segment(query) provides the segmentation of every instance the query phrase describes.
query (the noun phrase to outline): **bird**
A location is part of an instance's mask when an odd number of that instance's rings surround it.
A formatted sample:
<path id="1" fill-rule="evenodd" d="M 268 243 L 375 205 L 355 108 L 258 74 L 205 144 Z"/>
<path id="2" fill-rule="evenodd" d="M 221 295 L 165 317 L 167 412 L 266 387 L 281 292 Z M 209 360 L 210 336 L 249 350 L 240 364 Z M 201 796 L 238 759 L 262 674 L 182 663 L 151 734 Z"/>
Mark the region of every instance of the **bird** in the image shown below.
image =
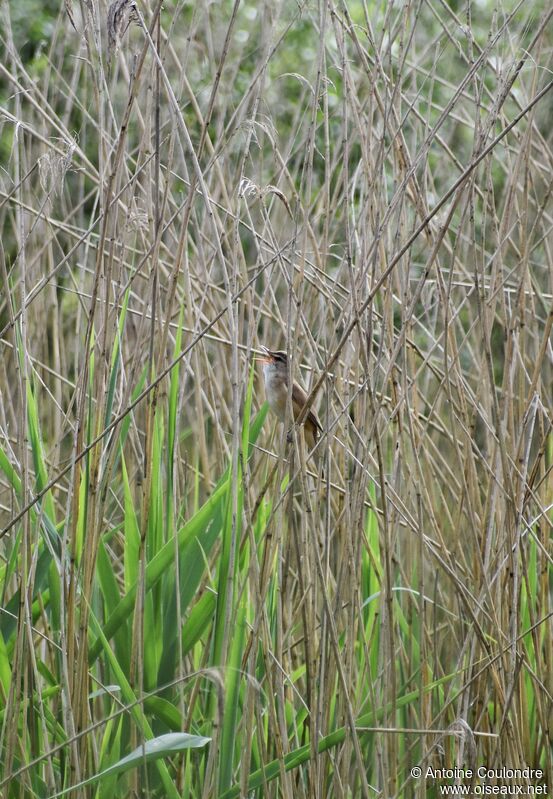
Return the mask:
<path id="1" fill-rule="evenodd" d="M 272 411 L 281 421 L 285 421 L 290 371 L 289 359 L 286 352 L 269 350 L 266 346 L 262 348 L 266 355 L 260 359 L 263 364 L 263 368 L 266 398 Z M 305 416 L 303 423 L 305 434 L 305 441 L 309 452 L 313 449 L 322 431 L 322 426 L 314 410 L 310 408 Z M 306 404 L 307 396 L 304 390 L 297 382 L 293 381 L 292 388 L 292 405 L 295 422 Z"/>

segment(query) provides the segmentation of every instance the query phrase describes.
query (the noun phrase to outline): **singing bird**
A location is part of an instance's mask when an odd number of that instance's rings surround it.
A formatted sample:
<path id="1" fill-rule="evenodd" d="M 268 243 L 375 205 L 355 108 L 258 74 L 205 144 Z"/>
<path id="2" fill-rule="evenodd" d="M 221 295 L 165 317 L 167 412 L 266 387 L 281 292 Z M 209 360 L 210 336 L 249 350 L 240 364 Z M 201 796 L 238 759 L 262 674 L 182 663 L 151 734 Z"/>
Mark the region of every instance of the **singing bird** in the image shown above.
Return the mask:
<path id="1" fill-rule="evenodd" d="M 262 347 L 266 355 L 262 358 L 266 397 L 271 409 L 281 421 L 285 420 L 290 370 L 288 355 L 283 351 L 272 351 L 265 347 Z M 313 449 L 322 430 L 321 424 L 315 412 L 310 407 L 303 421 L 306 445 L 309 451 Z M 297 420 L 306 402 L 307 397 L 305 391 L 297 382 L 293 381 L 292 386 L 292 403 L 294 420 Z"/>

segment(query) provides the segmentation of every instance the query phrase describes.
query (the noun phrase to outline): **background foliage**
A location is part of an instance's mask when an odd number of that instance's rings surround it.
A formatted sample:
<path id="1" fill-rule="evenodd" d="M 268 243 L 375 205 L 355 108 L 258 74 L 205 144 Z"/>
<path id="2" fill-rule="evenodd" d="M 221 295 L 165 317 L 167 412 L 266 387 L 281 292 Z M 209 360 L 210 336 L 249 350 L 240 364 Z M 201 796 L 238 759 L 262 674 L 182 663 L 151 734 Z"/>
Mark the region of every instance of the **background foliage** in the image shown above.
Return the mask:
<path id="1" fill-rule="evenodd" d="M 548 3 L 342 2 L 101 2 L 25 2 L 1 3 L 0 346 L 0 789 L 5 797 L 303 797 L 436 796 L 444 780 L 413 778 L 411 768 L 534 768 L 544 772 L 531 783 L 552 786 L 553 658 L 551 577 L 552 437 L 552 12 Z M 316 457 L 308 458 L 301 432 L 276 424 L 267 413 L 256 355 L 262 343 L 291 352 L 295 376 L 310 387 L 324 428 Z"/>

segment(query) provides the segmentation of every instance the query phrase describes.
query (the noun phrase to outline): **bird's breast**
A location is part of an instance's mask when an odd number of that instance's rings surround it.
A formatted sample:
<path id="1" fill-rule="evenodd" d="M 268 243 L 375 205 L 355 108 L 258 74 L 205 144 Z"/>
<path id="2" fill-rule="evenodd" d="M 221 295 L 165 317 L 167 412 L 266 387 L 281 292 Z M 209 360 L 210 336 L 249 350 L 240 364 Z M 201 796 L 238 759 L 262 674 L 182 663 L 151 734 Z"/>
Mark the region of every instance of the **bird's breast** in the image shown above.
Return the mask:
<path id="1" fill-rule="evenodd" d="M 267 400 L 273 412 L 282 420 L 284 420 L 286 407 L 287 395 L 287 388 L 282 376 L 278 375 L 272 364 L 266 364 L 263 369 L 264 373 L 265 388 Z"/>

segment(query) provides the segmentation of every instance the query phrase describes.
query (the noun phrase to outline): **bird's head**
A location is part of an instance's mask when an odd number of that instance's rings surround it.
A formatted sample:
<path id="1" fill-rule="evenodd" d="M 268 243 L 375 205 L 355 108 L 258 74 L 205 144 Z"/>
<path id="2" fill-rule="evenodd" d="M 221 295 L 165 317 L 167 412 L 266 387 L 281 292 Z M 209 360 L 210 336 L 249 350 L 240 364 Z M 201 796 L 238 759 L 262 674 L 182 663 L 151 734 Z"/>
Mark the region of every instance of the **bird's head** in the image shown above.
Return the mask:
<path id="1" fill-rule="evenodd" d="M 284 351 L 276 351 L 270 350 L 266 347 L 262 346 L 263 351 L 265 352 L 265 356 L 261 359 L 264 363 L 282 367 L 287 369 L 288 363 L 288 354 Z"/>

